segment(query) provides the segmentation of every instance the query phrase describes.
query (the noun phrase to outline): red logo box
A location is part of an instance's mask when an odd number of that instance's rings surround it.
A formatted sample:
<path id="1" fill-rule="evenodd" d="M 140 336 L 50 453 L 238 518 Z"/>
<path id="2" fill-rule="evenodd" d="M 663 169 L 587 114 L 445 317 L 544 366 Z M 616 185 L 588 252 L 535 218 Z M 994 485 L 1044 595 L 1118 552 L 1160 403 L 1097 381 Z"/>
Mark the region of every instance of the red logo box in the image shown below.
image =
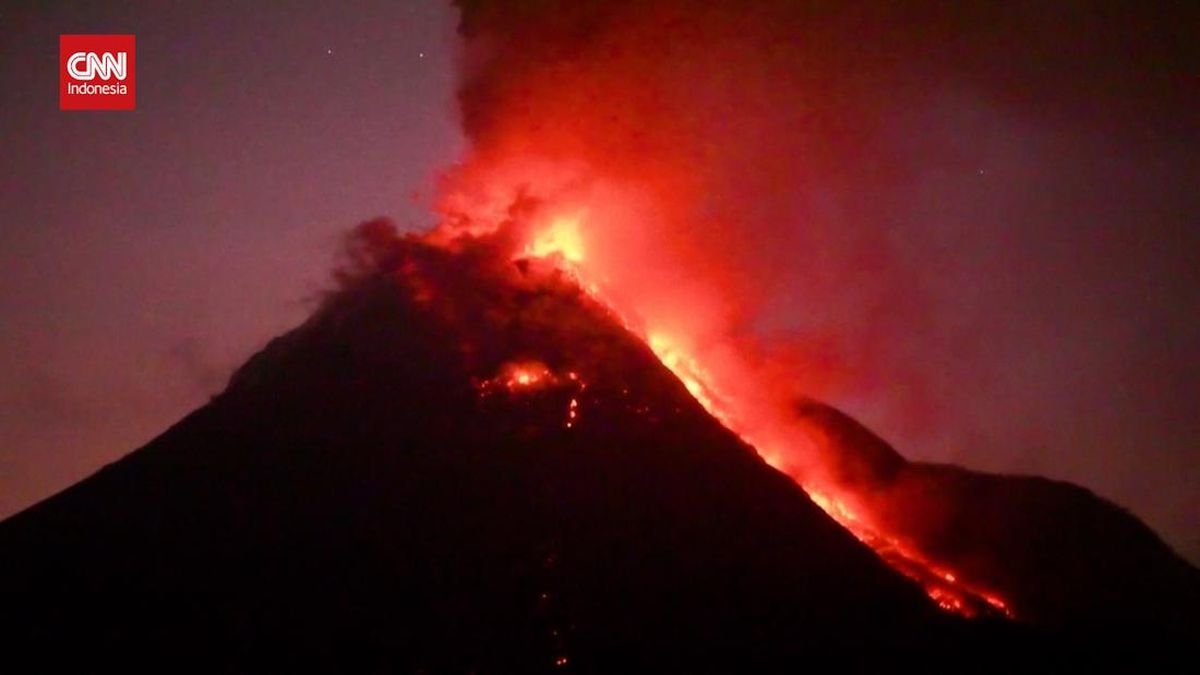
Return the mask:
<path id="1" fill-rule="evenodd" d="M 136 78 L 135 35 L 60 35 L 60 110 L 134 110 L 136 99 Z"/>

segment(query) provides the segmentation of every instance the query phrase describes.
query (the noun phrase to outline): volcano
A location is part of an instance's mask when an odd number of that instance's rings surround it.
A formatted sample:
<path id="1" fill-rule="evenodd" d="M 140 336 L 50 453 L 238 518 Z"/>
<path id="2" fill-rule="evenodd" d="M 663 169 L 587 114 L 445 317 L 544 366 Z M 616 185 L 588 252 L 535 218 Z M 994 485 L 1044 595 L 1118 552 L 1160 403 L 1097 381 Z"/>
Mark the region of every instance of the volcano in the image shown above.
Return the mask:
<path id="1" fill-rule="evenodd" d="M 971 537 L 924 536 L 925 547 L 1014 597 L 1015 619 L 993 610 L 968 621 L 937 606 L 920 583 L 830 517 L 793 479 L 775 470 L 712 415 L 646 344 L 559 266 L 534 258 L 513 259 L 505 242 L 479 238 L 446 247 L 375 221 L 356 230 L 339 285 L 307 322 L 272 342 L 235 372 L 226 390 L 147 445 L 82 482 L 0 524 L 0 582 L 11 645 L 67 644 L 106 656 L 180 655 L 240 670 L 296 664 L 409 672 L 516 672 L 745 671 L 791 666 L 828 654 L 850 667 L 915 662 L 966 651 L 1013 659 L 1100 635 L 1130 637 L 1130 625 L 1168 625 L 1167 642 L 1190 631 L 1196 573 L 1131 517 L 1075 489 L 1068 510 L 1059 509 L 1058 484 L 989 477 L 907 463 L 884 443 L 833 408 L 809 401 L 797 410 L 876 485 L 957 484 L 941 507 L 983 522 L 1014 493 L 1024 506 L 1017 515 Z M 1063 539 L 1040 551 L 1051 562 L 1072 545 L 1073 565 L 1042 573 L 1036 551 L 1013 544 L 1031 525 L 1030 512 L 1067 514 L 1047 523 L 1040 540 Z M 1125 562 L 1073 580 L 1080 556 L 1101 556 L 1107 523 L 1112 525 L 1110 558 Z M 1151 615 L 1170 591 L 1178 594 L 1168 622 Z M 1065 528 L 1073 522 L 1090 522 L 1086 549 Z M 1117 591 L 1094 595 L 1115 573 L 1129 577 Z M 1024 622 L 1019 609 L 1055 607 Z M 1038 591 L 1038 578 L 1071 591 Z M 1006 545 L 1021 564 L 1004 565 Z M 1130 595 L 1146 601 L 1131 610 Z"/>

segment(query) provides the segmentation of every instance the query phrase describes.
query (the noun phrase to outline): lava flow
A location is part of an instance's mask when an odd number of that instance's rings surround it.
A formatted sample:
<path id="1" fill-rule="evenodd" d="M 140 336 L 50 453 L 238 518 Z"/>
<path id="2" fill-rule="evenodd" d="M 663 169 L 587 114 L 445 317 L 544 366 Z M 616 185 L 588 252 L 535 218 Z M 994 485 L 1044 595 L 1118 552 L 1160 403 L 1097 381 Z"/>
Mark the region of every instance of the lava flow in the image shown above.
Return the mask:
<path id="1" fill-rule="evenodd" d="M 501 240 L 516 235 L 518 241 L 508 241 L 515 262 L 528 264 L 532 260 L 552 265 L 576 281 L 591 298 L 607 308 L 625 328 L 642 339 L 664 365 L 676 375 L 690 393 L 714 418 L 749 444 L 770 465 L 794 479 L 808 493 L 813 502 L 898 571 L 920 584 L 940 608 L 966 616 L 989 615 L 1014 616 L 1006 602 L 995 594 L 963 579 L 961 575 L 921 554 L 914 545 L 888 533 L 871 513 L 864 494 L 837 480 L 829 458 L 819 456 L 805 428 L 776 401 L 777 393 L 756 377 L 754 369 L 736 353 L 696 350 L 693 340 L 666 321 L 661 326 L 648 317 L 636 303 L 623 303 L 607 288 L 602 270 L 590 263 L 582 210 L 539 217 L 540 210 L 536 208 L 502 222 L 490 233 L 477 227 L 456 234 L 472 237 L 502 232 Z M 585 386 L 575 373 L 557 374 L 538 361 L 523 361 L 506 364 L 494 377 L 477 385 L 483 396 L 500 390 L 512 393 L 568 384 L 581 390 Z M 564 426 L 572 429 L 579 413 L 577 398 L 571 397 L 565 411 Z M 455 234 L 436 230 L 429 240 L 445 242 Z M 718 357 L 708 360 L 705 355 L 716 353 Z"/>
<path id="2" fill-rule="evenodd" d="M 651 334 L 646 341 L 665 366 L 677 376 L 697 401 L 719 421 L 753 447 L 769 464 L 793 477 L 819 507 L 861 541 L 872 548 L 895 569 L 922 585 L 930 597 L 943 609 L 967 616 L 998 612 L 1011 618 L 1012 614 L 1004 601 L 996 595 L 963 582 L 952 572 L 923 557 L 910 546 L 878 530 L 863 513 L 861 509 L 850 505 L 850 497 L 838 496 L 839 489 L 832 485 L 823 485 L 812 479 L 807 480 L 788 471 L 787 452 L 771 452 L 743 425 L 738 424 L 739 416 L 730 410 L 734 406 L 719 394 L 719 389 L 696 358 L 683 352 L 670 341 L 657 334 Z"/>

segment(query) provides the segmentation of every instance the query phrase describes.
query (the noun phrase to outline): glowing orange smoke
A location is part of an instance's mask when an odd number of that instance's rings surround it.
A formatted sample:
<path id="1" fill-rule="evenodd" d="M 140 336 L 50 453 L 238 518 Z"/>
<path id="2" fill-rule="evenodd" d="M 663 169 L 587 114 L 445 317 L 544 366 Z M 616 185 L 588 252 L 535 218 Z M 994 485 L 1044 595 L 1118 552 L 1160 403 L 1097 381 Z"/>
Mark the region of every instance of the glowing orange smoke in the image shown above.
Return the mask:
<path id="1" fill-rule="evenodd" d="M 550 258 L 557 256 L 570 263 L 581 263 L 584 259 L 584 245 L 580 230 L 580 216 L 561 216 L 552 220 L 549 226 L 539 231 L 525 248 L 525 255 L 540 258 Z"/>

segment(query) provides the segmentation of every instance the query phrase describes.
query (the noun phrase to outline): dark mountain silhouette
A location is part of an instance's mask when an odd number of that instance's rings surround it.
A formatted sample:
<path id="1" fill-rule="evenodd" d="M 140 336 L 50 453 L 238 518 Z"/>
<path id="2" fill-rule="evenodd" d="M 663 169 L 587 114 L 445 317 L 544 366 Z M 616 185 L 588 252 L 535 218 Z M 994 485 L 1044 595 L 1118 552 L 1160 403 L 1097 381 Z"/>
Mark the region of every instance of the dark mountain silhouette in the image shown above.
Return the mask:
<path id="1" fill-rule="evenodd" d="M 145 659 L 165 668 L 285 669 L 284 663 L 312 668 L 414 672 L 628 672 L 652 668 L 668 672 L 734 672 L 800 665 L 833 656 L 850 669 L 968 651 L 1004 662 L 1057 644 L 1053 635 L 1002 620 L 963 621 L 935 608 L 925 595 L 827 517 L 790 479 L 776 472 L 706 413 L 652 353 L 561 273 L 536 261 L 513 263 L 482 241 L 450 250 L 403 237 L 378 222 L 360 226 L 339 276 L 342 285 L 305 324 L 275 340 L 236 373 L 225 391 L 149 444 L 55 497 L 0 523 L 0 593 L 9 647 L 36 647 L 43 665 L 68 652 L 96 658 Z"/>

